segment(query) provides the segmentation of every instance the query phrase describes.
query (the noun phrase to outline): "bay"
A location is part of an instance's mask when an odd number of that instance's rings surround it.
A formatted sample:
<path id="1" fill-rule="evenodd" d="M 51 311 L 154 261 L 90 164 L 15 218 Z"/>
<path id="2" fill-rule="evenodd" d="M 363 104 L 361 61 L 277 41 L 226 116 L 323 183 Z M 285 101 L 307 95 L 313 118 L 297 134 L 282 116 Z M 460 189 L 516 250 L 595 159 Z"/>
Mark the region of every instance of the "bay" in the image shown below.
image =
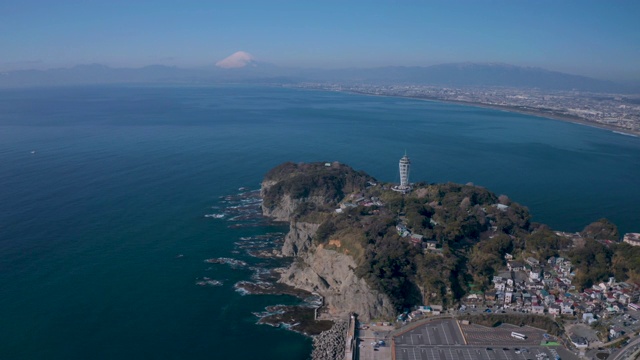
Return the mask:
<path id="1" fill-rule="evenodd" d="M 164 358 L 307 359 L 311 340 L 295 333 L 257 324 L 253 312 L 263 311 L 266 305 L 296 303 L 296 299 L 285 296 L 241 296 L 232 285 L 251 276 L 250 270 L 203 262 L 210 257 L 234 257 L 254 264 L 256 260 L 243 253 L 234 255 L 234 242 L 243 237 L 287 229 L 280 226 L 230 228 L 228 219 L 204 218 L 222 204 L 221 197 L 237 193 L 240 187 L 256 189 L 267 170 L 285 161 L 339 161 L 366 171 L 382 181 L 398 181 L 397 162 L 406 150 L 412 161 L 411 181 L 475 183 L 530 207 L 535 221 L 546 223 L 558 230 L 575 231 L 604 216 L 616 223 L 622 232 L 639 231 L 640 139 L 603 130 L 532 116 L 454 104 L 258 86 L 185 87 L 181 86 L 105 86 L 6 90 L 0 90 L 0 353 L 1 359 Z M 202 287 L 194 284 L 205 276 L 221 281 L 223 286 Z"/>

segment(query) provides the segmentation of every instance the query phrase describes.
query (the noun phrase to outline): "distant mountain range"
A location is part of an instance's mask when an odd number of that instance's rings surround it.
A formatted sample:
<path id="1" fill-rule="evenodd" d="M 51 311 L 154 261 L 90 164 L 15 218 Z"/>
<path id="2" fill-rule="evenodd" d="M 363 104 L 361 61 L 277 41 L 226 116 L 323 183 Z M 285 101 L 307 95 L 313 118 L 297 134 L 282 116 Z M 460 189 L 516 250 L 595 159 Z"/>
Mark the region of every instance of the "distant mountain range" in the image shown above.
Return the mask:
<path id="1" fill-rule="evenodd" d="M 0 87 L 26 87 L 94 84 L 143 83 L 183 83 L 198 84 L 240 82 L 278 83 L 321 82 L 383 84 L 405 84 L 464 87 L 469 86 L 491 86 L 525 88 L 537 88 L 545 90 L 571 90 L 601 92 L 640 92 L 640 84 L 630 85 L 531 67 L 523 67 L 505 64 L 485 63 L 461 63 L 436 65 L 425 67 L 404 67 L 398 66 L 371 68 L 325 69 L 311 69 L 285 68 L 265 63 L 257 62 L 243 53 L 231 59 L 235 63 L 221 62 L 228 67 L 215 66 L 190 69 L 159 65 L 153 65 L 140 68 L 112 68 L 101 64 L 79 65 L 74 67 L 45 70 L 23 70 L 0 73 Z M 239 61 L 242 66 L 234 66 Z"/>
<path id="2" fill-rule="evenodd" d="M 406 84 L 413 83 L 424 85 L 457 86 L 491 86 L 564 90 L 603 91 L 623 91 L 623 85 L 612 82 L 537 68 L 529 67 L 522 67 L 505 64 L 480 63 L 455 63 L 453 64 L 443 64 L 426 67 L 387 67 L 372 69 L 347 69 L 338 71 L 344 77 L 365 82 L 372 81 L 384 83 L 402 83 Z"/>

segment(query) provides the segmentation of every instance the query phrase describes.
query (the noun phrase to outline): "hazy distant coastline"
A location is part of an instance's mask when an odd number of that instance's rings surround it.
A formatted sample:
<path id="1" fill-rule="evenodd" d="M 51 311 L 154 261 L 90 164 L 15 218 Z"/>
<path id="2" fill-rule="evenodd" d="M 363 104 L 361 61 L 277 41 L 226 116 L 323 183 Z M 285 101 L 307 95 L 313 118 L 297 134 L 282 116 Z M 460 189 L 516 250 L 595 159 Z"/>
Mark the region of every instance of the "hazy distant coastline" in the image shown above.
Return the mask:
<path id="1" fill-rule="evenodd" d="M 603 129 L 622 134 L 636 137 L 640 137 L 640 131 L 636 131 L 619 127 L 587 120 L 574 116 L 560 114 L 556 114 L 534 109 L 524 109 L 520 107 L 489 104 L 477 102 L 462 101 L 436 98 L 437 97 L 411 96 L 376 94 L 351 90 L 341 91 L 342 92 L 370 96 L 405 98 L 426 101 L 431 101 L 456 104 L 478 107 L 536 116 L 554 120 L 562 121 Z"/>
<path id="2" fill-rule="evenodd" d="M 562 121 L 603 129 L 636 137 L 640 136 L 640 132 L 599 123 L 585 120 L 577 117 L 558 114 L 552 114 L 542 111 L 523 109 L 516 107 L 493 105 L 489 105 L 480 103 L 458 102 L 450 101 L 453 103 L 457 103 L 465 105 L 487 108 L 511 112 L 536 116 L 554 120 Z"/>
<path id="3" fill-rule="evenodd" d="M 492 109 L 541 117 L 553 120 L 563 121 L 607 130 L 637 137 L 640 136 L 640 131 L 636 131 L 586 120 L 574 116 L 558 114 L 554 114 L 543 111 L 537 111 L 534 109 L 524 109 L 513 106 L 506 106 L 486 104 L 474 102 L 470 102 L 450 100 L 442 100 L 416 97 L 413 99 L 431 101 L 438 101 L 477 107 Z"/>

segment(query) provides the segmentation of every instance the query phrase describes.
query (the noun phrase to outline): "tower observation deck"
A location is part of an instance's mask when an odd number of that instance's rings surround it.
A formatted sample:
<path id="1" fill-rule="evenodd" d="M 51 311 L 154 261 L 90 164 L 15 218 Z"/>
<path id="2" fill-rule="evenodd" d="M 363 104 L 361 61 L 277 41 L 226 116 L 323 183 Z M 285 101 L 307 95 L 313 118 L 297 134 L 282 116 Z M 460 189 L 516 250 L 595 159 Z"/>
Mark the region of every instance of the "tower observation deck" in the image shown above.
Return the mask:
<path id="1" fill-rule="evenodd" d="M 406 154 L 401 158 L 399 162 L 400 184 L 399 186 L 395 186 L 392 188 L 393 190 L 405 193 L 410 191 L 411 187 L 409 181 L 410 165 L 411 163 L 409 158 Z"/>

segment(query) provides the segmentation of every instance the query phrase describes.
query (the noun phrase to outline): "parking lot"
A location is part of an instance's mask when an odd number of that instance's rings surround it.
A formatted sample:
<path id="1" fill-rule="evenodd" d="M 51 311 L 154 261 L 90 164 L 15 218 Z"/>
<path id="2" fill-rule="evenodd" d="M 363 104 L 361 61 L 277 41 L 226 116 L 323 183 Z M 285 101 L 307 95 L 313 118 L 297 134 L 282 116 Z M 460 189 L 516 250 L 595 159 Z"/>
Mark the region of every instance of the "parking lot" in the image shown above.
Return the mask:
<path id="1" fill-rule="evenodd" d="M 540 354 L 546 354 L 545 359 L 554 359 L 553 355 L 549 349 L 543 348 L 529 348 L 527 352 L 523 352 L 514 348 L 505 348 L 465 346 L 446 346 L 416 347 L 402 346 L 396 348 L 396 360 L 473 360 L 477 359 L 484 360 L 535 359 L 541 359 Z M 517 350 L 521 354 L 516 354 Z"/>
<path id="2" fill-rule="evenodd" d="M 395 360 L 472 360 L 477 359 L 488 360 L 529 359 L 536 360 L 553 359 L 557 353 L 563 359 L 578 359 L 574 354 L 561 347 L 552 348 L 540 346 L 544 331 L 534 328 L 505 325 L 495 328 L 489 328 L 477 325 L 458 325 L 457 321 L 452 319 L 440 319 L 423 324 L 394 336 Z M 511 337 L 512 330 L 527 335 L 527 340 L 519 340 Z"/>
<path id="3" fill-rule="evenodd" d="M 465 344 L 465 341 L 455 320 L 445 319 L 441 320 L 437 320 L 427 323 L 396 337 L 395 340 L 396 345 L 458 345 Z"/>
<path id="4" fill-rule="evenodd" d="M 539 345 L 543 339 L 544 331 L 529 327 L 521 327 L 505 324 L 495 328 L 489 328 L 488 327 L 473 324 L 469 325 L 461 325 L 461 328 L 465 335 L 466 340 L 468 344 L 473 345 L 509 344 L 512 344 L 516 346 L 533 345 Z M 526 335 L 527 339 L 523 340 L 515 339 L 511 336 L 511 332 L 517 332 Z"/>

